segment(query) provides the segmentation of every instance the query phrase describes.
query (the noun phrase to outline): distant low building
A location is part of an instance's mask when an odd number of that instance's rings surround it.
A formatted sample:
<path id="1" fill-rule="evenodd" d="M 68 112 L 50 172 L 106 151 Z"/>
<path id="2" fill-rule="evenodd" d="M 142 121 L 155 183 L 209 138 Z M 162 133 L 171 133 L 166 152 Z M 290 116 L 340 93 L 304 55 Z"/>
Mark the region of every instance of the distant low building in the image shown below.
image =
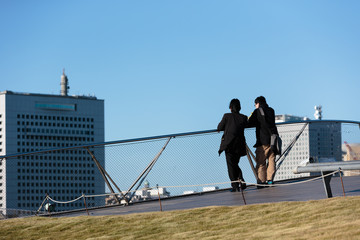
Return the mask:
<path id="1" fill-rule="evenodd" d="M 193 194 L 197 192 L 196 191 L 190 190 L 186 191 L 185 192 L 184 190 L 183 195 Z"/>
<path id="2" fill-rule="evenodd" d="M 150 183 L 147 181 L 145 181 L 144 186 L 144 188 L 136 191 L 132 199 L 130 200 L 133 202 L 142 201 L 157 198 L 166 198 L 170 196 L 170 192 L 168 192 L 167 193 L 166 188 L 160 187 L 152 188 L 150 187 Z"/>
<path id="3" fill-rule="evenodd" d="M 216 186 L 209 186 L 207 187 L 203 187 L 203 192 L 212 191 L 218 190 L 220 188 Z"/>
<path id="4" fill-rule="evenodd" d="M 159 187 L 151 188 L 149 182 L 145 180 L 144 186 L 145 187 L 139 190 L 136 190 L 130 201 L 131 202 L 136 202 L 149 200 L 153 199 L 164 198 L 170 197 L 170 192 L 169 192 L 163 187 Z M 106 205 L 111 205 L 116 204 L 118 203 L 115 198 L 115 197 L 111 195 L 105 199 Z M 121 200 L 121 205 L 122 204 L 126 204 L 125 200 Z M 121 199 L 121 195 L 117 195 L 119 200 L 120 199 Z M 131 197 L 131 193 L 130 192 L 127 196 L 128 199 L 130 195 Z M 122 194 L 126 194 L 126 192 L 122 192 Z"/>

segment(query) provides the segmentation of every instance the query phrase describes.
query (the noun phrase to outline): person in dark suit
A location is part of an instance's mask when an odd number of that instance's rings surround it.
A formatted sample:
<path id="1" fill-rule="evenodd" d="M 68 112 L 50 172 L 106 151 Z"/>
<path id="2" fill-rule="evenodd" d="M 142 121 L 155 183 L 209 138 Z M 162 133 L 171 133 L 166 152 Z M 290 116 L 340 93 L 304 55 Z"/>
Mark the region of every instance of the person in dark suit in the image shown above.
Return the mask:
<path id="1" fill-rule="evenodd" d="M 220 156 L 223 151 L 225 151 L 227 165 L 229 178 L 232 182 L 231 185 L 232 187 L 231 192 L 240 191 L 240 187 L 245 190 L 246 186 L 242 173 L 242 172 L 238 165 L 241 157 L 246 155 L 246 142 L 244 134 L 244 129 L 247 125 L 247 116 L 240 114 L 241 107 L 239 99 L 232 99 L 229 106 L 231 113 L 226 113 L 223 117 L 217 128 L 218 131 L 224 131 L 221 142 L 220 147 L 218 152 Z M 239 182 L 235 182 L 233 181 L 241 181 L 239 186 Z"/>
<path id="2" fill-rule="evenodd" d="M 271 134 L 278 134 L 277 128 L 275 124 L 275 112 L 273 108 L 269 107 L 264 96 L 260 96 L 255 99 L 255 106 L 256 108 L 250 116 L 248 120 L 248 127 L 256 127 L 256 143 L 254 146 L 256 149 L 256 166 L 258 177 L 258 184 L 273 184 L 273 176 L 275 172 L 276 163 L 275 162 L 275 155 L 271 148 L 270 144 L 271 138 Z M 262 188 L 264 186 L 258 186 L 258 188 Z"/>

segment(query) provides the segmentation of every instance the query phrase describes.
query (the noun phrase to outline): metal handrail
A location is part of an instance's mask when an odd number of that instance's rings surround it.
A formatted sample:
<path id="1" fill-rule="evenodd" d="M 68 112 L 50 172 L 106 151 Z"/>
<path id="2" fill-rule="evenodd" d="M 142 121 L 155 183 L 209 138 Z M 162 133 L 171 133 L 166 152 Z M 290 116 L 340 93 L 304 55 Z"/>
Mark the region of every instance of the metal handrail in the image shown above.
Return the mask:
<path id="1" fill-rule="evenodd" d="M 216 128 L 213 130 L 198 131 L 174 134 L 162 135 L 149 137 L 137 138 L 122 140 L 105 142 L 88 144 L 84 145 L 75 146 L 59 148 L 46 149 L 42 150 L 28 152 L 17 154 L 12 154 L 4 155 L 0 156 L 0 159 L 11 158 L 28 155 L 38 154 L 41 153 L 45 153 L 63 150 L 69 150 L 78 149 L 108 145 L 120 144 L 132 142 L 139 142 L 152 140 L 163 139 L 171 137 L 173 138 L 191 135 L 198 135 L 212 133 L 217 132 Z"/>
<path id="2" fill-rule="evenodd" d="M 296 174 L 314 172 L 319 172 L 324 171 L 322 172 L 332 171 L 336 171 L 340 169 L 343 170 L 360 170 L 360 161 L 356 160 L 354 161 L 347 161 L 343 162 L 343 161 L 330 162 L 314 163 L 310 163 L 304 166 L 298 166 L 293 169 L 293 172 Z"/>
<path id="3" fill-rule="evenodd" d="M 174 138 L 179 137 L 193 135 L 198 135 L 219 132 L 215 129 L 210 130 L 198 131 L 173 134 L 162 135 L 147 137 L 130 139 L 113 141 L 96 143 L 68 147 L 47 149 L 41 150 L 22 153 L 11 154 L 5 155 L 0 156 L 0 160 L 7 158 L 13 158 L 21 156 L 52 152 L 62 150 L 71 150 L 84 148 L 101 146 L 105 145 L 124 144 L 122 143 L 139 142 L 153 140 L 161 139 L 165 139 L 170 137 Z M 298 123 L 302 123 L 333 122 L 346 123 L 355 124 L 359 124 L 360 129 L 360 121 L 342 120 L 305 120 L 303 121 L 293 121 L 280 123 L 276 123 L 276 125 L 293 124 Z"/>

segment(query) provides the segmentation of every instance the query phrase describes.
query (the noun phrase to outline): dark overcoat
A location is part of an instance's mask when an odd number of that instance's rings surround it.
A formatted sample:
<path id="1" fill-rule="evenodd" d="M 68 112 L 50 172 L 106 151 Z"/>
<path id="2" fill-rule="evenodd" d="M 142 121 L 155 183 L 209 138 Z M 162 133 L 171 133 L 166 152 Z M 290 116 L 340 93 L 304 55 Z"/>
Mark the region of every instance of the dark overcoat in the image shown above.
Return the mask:
<path id="1" fill-rule="evenodd" d="M 247 116 L 239 113 L 226 113 L 223 117 L 217 128 L 218 131 L 224 131 L 221 142 L 219 152 L 220 155 L 224 151 L 239 154 L 242 156 L 246 155 L 246 142 L 244 134 L 244 129 L 247 125 Z"/>
<path id="2" fill-rule="evenodd" d="M 254 110 L 252 114 L 250 116 L 248 120 L 248 127 L 256 127 L 256 143 L 253 147 L 258 147 L 264 145 L 270 145 L 270 142 L 271 134 L 278 134 L 277 128 L 275 124 L 275 113 L 274 109 L 270 107 L 266 104 L 262 105 L 259 106 L 263 109 L 265 116 L 262 116 L 260 111 L 259 108 Z"/>

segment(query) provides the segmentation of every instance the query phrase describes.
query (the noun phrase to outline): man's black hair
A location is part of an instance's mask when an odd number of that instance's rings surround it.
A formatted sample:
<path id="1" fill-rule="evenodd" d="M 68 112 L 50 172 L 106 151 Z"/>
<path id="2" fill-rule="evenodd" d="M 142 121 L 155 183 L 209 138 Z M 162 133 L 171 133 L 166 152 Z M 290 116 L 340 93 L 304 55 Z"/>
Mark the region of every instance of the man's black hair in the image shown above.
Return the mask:
<path id="1" fill-rule="evenodd" d="M 266 104 L 266 100 L 265 97 L 261 96 L 260 96 L 255 99 L 255 103 L 259 103 L 260 105 L 265 104 Z"/>
<path id="2" fill-rule="evenodd" d="M 231 110 L 231 112 L 239 112 L 241 109 L 241 105 L 239 100 L 235 98 L 236 99 L 232 99 L 230 103 L 229 107 Z"/>

